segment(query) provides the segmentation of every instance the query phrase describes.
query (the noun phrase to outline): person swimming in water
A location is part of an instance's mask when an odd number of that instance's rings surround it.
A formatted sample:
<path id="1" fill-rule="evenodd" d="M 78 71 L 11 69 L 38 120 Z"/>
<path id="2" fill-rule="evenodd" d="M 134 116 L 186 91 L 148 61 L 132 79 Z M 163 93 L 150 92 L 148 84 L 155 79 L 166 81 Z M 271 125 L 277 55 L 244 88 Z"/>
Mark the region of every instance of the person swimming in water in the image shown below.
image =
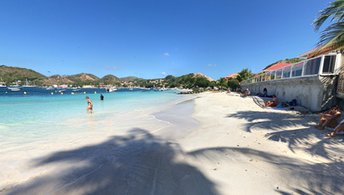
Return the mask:
<path id="1" fill-rule="evenodd" d="M 88 96 L 86 96 L 86 100 L 88 105 L 86 111 L 89 113 L 93 113 L 93 104 L 91 100 Z"/>

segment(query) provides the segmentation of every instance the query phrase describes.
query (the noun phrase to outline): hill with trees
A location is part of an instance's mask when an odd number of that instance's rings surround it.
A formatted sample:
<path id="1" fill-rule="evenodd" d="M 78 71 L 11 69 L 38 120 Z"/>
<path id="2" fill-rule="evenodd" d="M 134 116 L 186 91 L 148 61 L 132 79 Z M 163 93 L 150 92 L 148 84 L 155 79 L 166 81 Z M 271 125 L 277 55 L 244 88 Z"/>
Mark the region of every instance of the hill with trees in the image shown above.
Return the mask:
<path id="1" fill-rule="evenodd" d="M 0 81 L 6 82 L 7 86 L 20 79 L 22 82 L 28 80 L 31 85 L 43 86 L 62 85 L 78 86 L 89 85 L 99 86 L 100 84 L 127 87 L 135 87 L 158 88 L 172 88 L 176 87 L 194 89 L 195 91 L 205 89 L 210 87 L 227 88 L 228 86 L 237 87 L 239 82 L 238 80 L 247 79 L 251 74 L 250 70 L 245 69 L 240 73 L 238 75 L 239 79 L 229 81 L 222 79 L 216 81 L 201 73 L 192 73 L 180 76 L 169 75 L 164 78 L 150 79 L 144 79 L 133 76 L 119 78 L 110 74 L 100 78 L 92 74 L 87 73 L 83 73 L 72 75 L 55 75 L 48 77 L 29 69 L 5 66 L 0 66 Z M 25 84 L 24 82 L 19 84 Z"/>
<path id="2" fill-rule="evenodd" d="M 0 68 L 0 80 L 1 82 L 5 82 L 8 86 L 9 85 L 15 82 L 22 81 L 18 83 L 25 84 L 26 79 L 30 84 L 33 84 L 40 85 L 46 78 L 47 77 L 37 72 L 30 69 L 1 65 Z"/>
<path id="3" fill-rule="evenodd" d="M 120 84 L 121 81 L 120 78 L 117 77 L 113 75 L 109 74 L 107 75 L 106 75 L 100 79 L 100 83 L 102 83 L 106 85 L 116 85 Z"/>

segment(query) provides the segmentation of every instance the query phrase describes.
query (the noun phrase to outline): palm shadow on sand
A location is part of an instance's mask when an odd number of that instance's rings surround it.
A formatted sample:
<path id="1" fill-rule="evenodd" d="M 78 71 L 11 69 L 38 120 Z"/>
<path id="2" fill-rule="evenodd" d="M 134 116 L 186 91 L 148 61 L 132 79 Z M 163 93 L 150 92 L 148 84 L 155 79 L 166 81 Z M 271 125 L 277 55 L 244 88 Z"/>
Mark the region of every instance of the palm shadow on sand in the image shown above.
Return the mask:
<path id="1" fill-rule="evenodd" d="M 265 134 L 265 137 L 270 140 L 279 142 L 279 141 L 287 143 L 290 150 L 294 152 L 296 148 L 298 148 L 299 144 L 307 145 L 308 147 L 302 149 L 305 151 L 313 155 L 317 155 L 329 159 L 334 159 L 329 153 L 329 151 L 334 151 L 341 154 L 344 152 L 341 148 L 342 148 L 343 144 L 342 140 L 343 136 L 339 136 L 335 138 L 329 138 L 325 136 L 326 131 L 322 131 L 317 129 L 313 127 L 312 123 L 315 124 L 318 119 L 316 116 L 302 115 L 296 115 L 291 113 L 281 112 L 272 112 L 248 111 L 243 111 L 233 114 L 227 115 L 227 117 L 232 117 L 236 118 L 245 119 L 248 121 L 245 128 L 245 131 L 250 132 L 258 130 L 265 130 L 270 132 Z M 308 141 L 312 138 L 317 138 L 318 141 L 315 144 Z"/>
<path id="2" fill-rule="evenodd" d="M 206 158 L 210 160 L 221 159 L 224 155 L 229 157 L 228 161 L 236 161 L 236 159 L 242 159 L 243 156 L 248 159 L 254 159 L 259 161 L 263 161 L 272 165 L 280 171 L 281 176 L 285 178 L 284 182 L 288 184 L 288 187 L 281 189 L 274 189 L 275 192 L 282 194 L 327 194 L 331 195 L 343 193 L 344 189 L 344 169 L 343 162 L 339 161 L 335 161 L 330 163 L 319 163 L 311 164 L 292 158 L 263 151 L 247 148 L 225 147 L 217 147 L 213 148 L 208 148 L 197 150 L 187 154 L 197 159 L 200 158 Z M 255 160 L 250 163 L 254 164 Z M 242 185 L 246 187 L 248 186 Z"/>
<path id="3" fill-rule="evenodd" d="M 172 143 L 163 141 L 142 129 L 132 129 L 128 135 L 124 136 L 115 136 L 108 140 L 99 144 L 87 146 L 72 150 L 57 152 L 50 155 L 34 161 L 34 167 L 45 166 L 62 163 L 66 163 L 76 166 L 62 170 L 58 173 L 44 176 L 33 179 L 27 183 L 5 190 L 5 194 L 118 194 L 123 195 L 128 194 L 147 195 L 157 194 L 155 195 L 196 194 L 204 194 L 211 195 L 218 194 L 215 189 L 215 185 L 199 170 L 195 167 L 177 160 L 178 156 L 185 155 L 177 145 Z"/>
<path id="4" fill-rule="evenodd" d="M 58 173 L 45 175 L 35 178 L 24 184 L 6 189 L 0 193 L 9 194 L 106 194 L 171 195 L 179 194 L 200 195 L 204 194 L 211 195 L 218 194 L 215 183 L 211 181 L 197 168 L 178 159 L 185 157 L 195 160 L 205 158 L 211 161 L 225 160 L 229 163 L 241 163 L 236 161 L 240 155 L 249 158 L 255 158 L 273 165 L 280 169 L 282 174 L 291 174 L 285 178 L 297 178 L 301 184 L 297 186 L 290 186 L 286 191 L 334 194 L 343 191 L 344 182 L 342 179 L 344 175 L 342 163 L 338 162 L 319 164 L 310 164 L 286 157 L 248 148 L 234 148 L 228 147 L 206 148 L 185 153 L 177 144 L 163 141 L 142 129 L 133 129 L 127 136 L 115 136 L 106 141 L 99 144 L 87 146 L 72 150 L 57 152 L 34 161 L 34 167 L 64 164 L 75 165 L 70 168 L 60 169 Z M 275 192 L 286 194 L 285 189 L 280 189 Z"/>

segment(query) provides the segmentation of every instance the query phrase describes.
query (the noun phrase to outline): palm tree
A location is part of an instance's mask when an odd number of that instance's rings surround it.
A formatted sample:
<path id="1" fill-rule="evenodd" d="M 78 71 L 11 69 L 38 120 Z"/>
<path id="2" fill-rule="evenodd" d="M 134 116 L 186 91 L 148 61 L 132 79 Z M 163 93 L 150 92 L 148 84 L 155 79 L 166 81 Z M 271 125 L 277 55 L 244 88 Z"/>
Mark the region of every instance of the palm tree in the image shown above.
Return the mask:
<path id="1" fill-rule="evenodd" d="M 332 2 L 331 2 L 328 7 L 320 11 L 320 13 L 318 17 L 314 22 L 313 24 L 315 28 L 315 30 L 319 30 L 322 25 L 323 25 L 325 21 L 330 20 L 330 25 L 323 30 L 321 34 L 320 39 L 318 43 L 318 51 L 321 52 L 321 51 L 325 52 L 331 50 L 343 50 L 344 48 L 344 0 L 336 0 Z"/>

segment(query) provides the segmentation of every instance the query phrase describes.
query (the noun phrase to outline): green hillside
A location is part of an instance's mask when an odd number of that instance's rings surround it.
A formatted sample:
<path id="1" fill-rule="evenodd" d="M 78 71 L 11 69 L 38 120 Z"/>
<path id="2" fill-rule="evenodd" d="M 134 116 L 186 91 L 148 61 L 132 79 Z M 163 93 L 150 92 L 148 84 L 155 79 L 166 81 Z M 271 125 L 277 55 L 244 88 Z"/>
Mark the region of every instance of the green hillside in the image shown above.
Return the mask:
<path id="1" fill-rule="evenodd" d="M 14 67 L 2 65 L 0 67 L 0 81 L 4 82 L 8 85 L 19 80 L 24 84 L 27 79 L 30 84 L 40 85 L 46 78 L 47 77 L 35 71 L 29 69 L 23 68 Z"/>
<path id="2" fill-rule="evenodd" d="M 101 78 L 100 81 L 102 83 L 106 85 L 115 85 L 119 83 L 120 83 L 120 79 L 117 77 L 113 75 L 109 74 L 110 75 L 107 75 Z"/>

